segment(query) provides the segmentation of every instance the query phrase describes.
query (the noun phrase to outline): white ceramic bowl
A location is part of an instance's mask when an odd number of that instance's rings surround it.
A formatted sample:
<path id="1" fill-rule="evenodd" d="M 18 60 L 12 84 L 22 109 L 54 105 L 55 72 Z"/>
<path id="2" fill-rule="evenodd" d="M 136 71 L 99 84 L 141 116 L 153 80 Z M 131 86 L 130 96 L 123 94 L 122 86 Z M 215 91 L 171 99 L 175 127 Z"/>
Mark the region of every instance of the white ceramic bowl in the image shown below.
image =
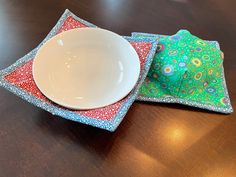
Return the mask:
<path id="1" fill-rule="evenodd" d="M 79 29 L 74 29 L 59 34 L 47 41 L 39 50 L 33 62 L 33 77 L 37 86 L 45 96 L 54 102 L 65 107 L 73 109 L 92 109 L 106 106 L 114 103 L 125 97 L 134 87 L 138 79 L 140 71 L 140 62 L 137 53 L 127 40 L 120 36 L 112 32 L 103 29 L 95 28 L 83 28 Z"/>

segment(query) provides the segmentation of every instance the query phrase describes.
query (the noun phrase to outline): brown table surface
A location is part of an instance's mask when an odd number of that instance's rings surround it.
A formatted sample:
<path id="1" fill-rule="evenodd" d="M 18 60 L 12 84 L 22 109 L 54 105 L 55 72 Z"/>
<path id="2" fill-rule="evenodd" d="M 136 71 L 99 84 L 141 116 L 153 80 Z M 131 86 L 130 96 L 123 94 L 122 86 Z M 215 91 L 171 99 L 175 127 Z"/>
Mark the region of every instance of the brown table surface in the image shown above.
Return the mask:
<path id="1" fill-rule="evenodd" d="M 52 115 L 24 101 L 0 87 L 0 177 L 55 177 L 82 176 L 149 177 L 153 176 L 164 177 L 236 177 L 236 114 L 224 115 L 184 106 L 171 104 L 149 104 L 138 102 L 134 103 L 122 123 L 114 133 L 109 132 L 63 119 Z M 136 31 L 165 34 L 173 34 L 184 27 L 203 39 L 218 40 L 225 55 L 224 65 L 229 92 L 233 106 L 236 104 L 236 59 L 235 55 L 236 49 L 236 15 L 235 10 L 236 0 L 122 0 L 41 0 L 37 1 L 29 0 L 0 0 L 0 69 L 7 67 L 39 44 L 54 25 L 57 20 L 67 7 L 77 15 L 99 26 L 113 31 L 123 35 L 130 35 L 131 31 Z"/>

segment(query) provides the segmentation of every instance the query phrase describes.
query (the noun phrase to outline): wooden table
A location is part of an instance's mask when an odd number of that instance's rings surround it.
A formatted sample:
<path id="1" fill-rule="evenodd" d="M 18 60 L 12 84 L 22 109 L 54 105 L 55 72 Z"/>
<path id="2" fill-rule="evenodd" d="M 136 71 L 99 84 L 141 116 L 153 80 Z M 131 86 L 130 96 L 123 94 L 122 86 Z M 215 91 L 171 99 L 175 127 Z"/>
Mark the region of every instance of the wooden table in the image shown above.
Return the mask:
<path id="1" fill-rule="evenodd" d="M 134 104 L 117 130 L 113 133 L 59 118 L 29 104 L 4 89 L 0 87 L 0 177 L 60 177 L 77 176 L 142 177 L 236 177 L 236 114 L 224 115 L 184 106 L 171 104 L 149 104 L 138 102 Z M 236 15 L 235 10 L 236 4 L 235 0 L 116 0 L 41 0 L 37 1 L 23 0 L 0 0 L 0 70 L 14 62 L 39 44 L 53 26 L 64 10 L 68 8 L 77 15 L 99 26 L 113 31 L 123 35 L 130 35 L 131 31 L 136 31 L 165 34 L 173 34 L 184 27 L 203 39 L 218 40 L 225 55 L 224 65 L 229 92 L 234 108 L 236 103 L 236 59 L 235 55 L 236 49 Z"/>

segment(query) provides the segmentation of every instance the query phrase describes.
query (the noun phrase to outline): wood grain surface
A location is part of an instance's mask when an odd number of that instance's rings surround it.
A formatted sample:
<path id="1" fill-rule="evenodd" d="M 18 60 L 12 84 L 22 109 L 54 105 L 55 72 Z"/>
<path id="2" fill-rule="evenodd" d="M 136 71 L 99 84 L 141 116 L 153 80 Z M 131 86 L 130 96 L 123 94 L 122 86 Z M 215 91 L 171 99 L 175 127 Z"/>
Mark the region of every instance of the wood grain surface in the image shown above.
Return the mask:
<path id="1" fill-rule="evenodd" d="M 0 87 L 0 177 L 98 177 L 224 177 L 236 177 L 236 114 L 226 115 L 210 112 L 190 107 L 172 104 L 150 104 L 139 102 L 135 102 L 118 129 L 113 133 L 59 118 L 29 104 L 4 89 Z M 236 0 L 37 0 L 0 0 L 0 69 L 7 67 L 39 44 L 54 25 L 66 8 L 82 18 L 103 28 L 111 30 L 122 35 L 129 35 L 134 31 L 167 34 L 174 34 L 180 29 L 188 29 L 194 34 L 204 39 L 219 41 L 225 54 L 224 64 L 227 84 L 234 109 L 236 102 L 236 16 L 235 10 Z"/>

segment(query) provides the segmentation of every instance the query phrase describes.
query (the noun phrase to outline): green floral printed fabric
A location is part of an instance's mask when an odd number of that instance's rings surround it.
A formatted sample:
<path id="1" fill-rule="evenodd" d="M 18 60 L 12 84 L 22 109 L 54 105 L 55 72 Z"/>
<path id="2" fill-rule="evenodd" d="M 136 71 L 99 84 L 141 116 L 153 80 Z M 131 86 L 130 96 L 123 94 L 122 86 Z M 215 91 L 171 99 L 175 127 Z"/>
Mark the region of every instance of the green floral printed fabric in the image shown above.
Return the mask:
<path id="1" fill-rule="evenodd" d="M 232 109 L 225 84 L 223 66 L 222 66 L 224 57 L 222 51 L 213 44 L 205 41 L 193 35 L 187 30 L 180 30 L 178 33 L 172 36 L 167 36 L 159 38 L 159 42 L 158 49 L 147 77 L 140 90 L 140 100 L 153 101 L 172 102 L 176 102 L 193 106 L 226 113 L 232 112 Z M 141 34 L 140 37 L 144 37 Z"/>

